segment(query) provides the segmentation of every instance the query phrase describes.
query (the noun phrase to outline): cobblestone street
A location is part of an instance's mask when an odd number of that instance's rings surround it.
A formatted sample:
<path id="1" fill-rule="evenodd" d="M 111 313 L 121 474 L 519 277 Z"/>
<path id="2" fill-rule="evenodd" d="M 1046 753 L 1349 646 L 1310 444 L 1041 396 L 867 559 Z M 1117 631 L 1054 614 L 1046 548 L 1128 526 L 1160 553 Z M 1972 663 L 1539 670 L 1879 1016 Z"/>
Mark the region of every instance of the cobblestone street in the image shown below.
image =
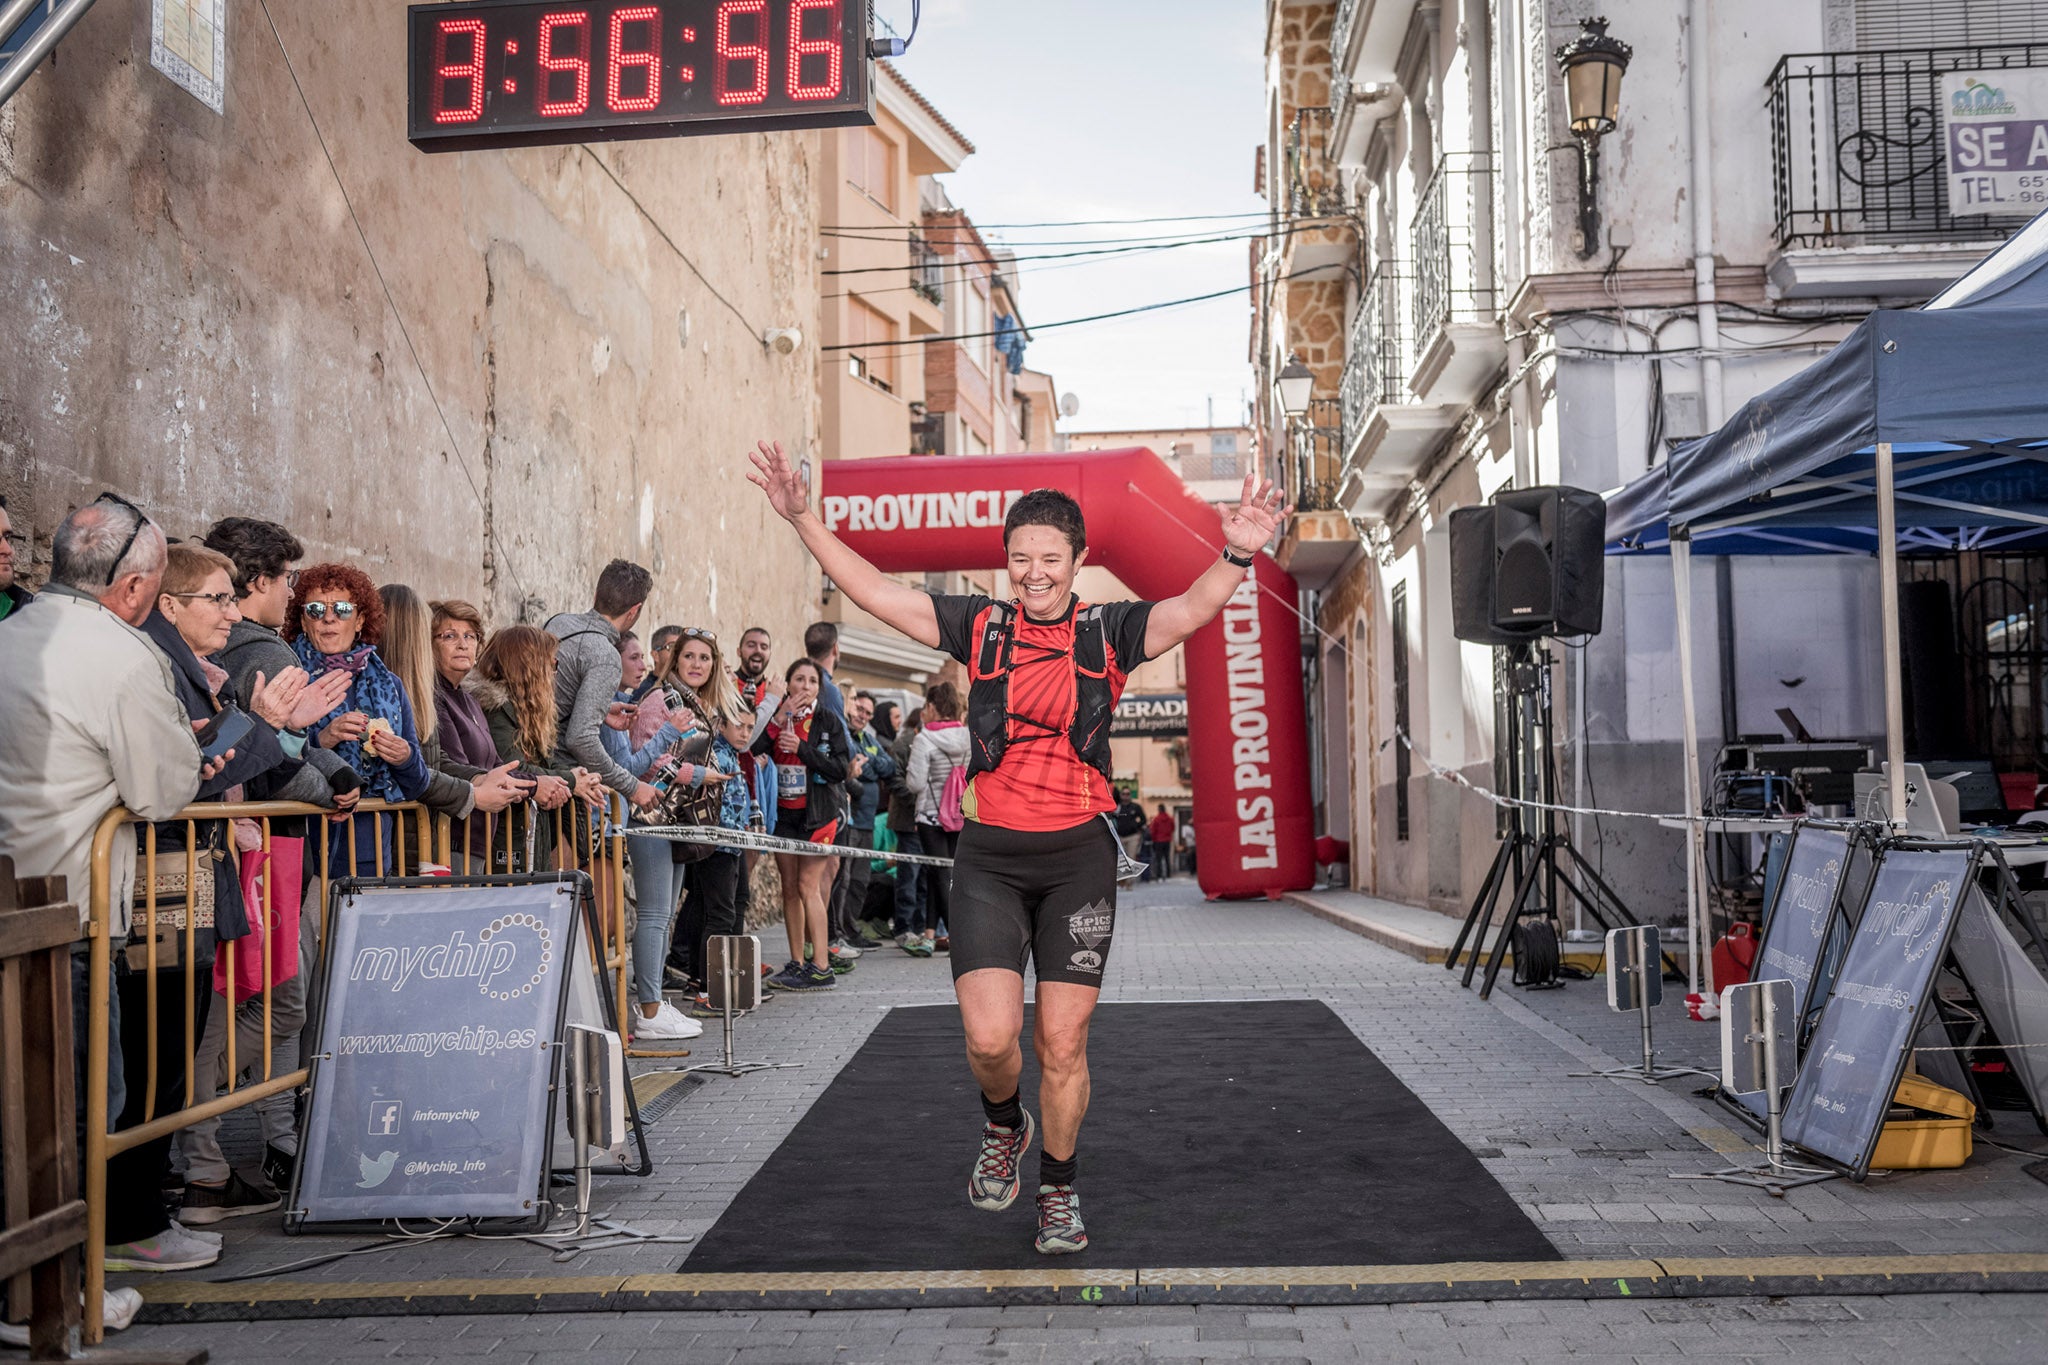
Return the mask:
<path id="1" fill-rule="evenodd" d="M 1534 994 L 1503 986 L 1488 1003 L 1459 988 L 1456 975 L 1369 942 L 1284 903 L 1205 903 L 1186 879 L 1125 894 L 1107 1000 L 1146 1001 L 1311 997 L 1325 1001 L 1464 1140 L 1567 1258 L 1842 1257 L 2048 1251 L 2048 1188 L 2021 1171 L 2026 1159 L 1982 1144 L 1967 1168 L 1807 1187 L 1779 1200 L 1747 1187 L 1670 1182 L 1668 1173 L 1719 1166 L 1748 1139 L 1688 1081 L 1651 1089 L 1636 1082 L 1566 1078 L 1567 1071 L 1631 1059 L 1633 1021 L 1606 1013 L 1597 982 Z M 118 1343 L 217 1342 L 219 1359 L 291 1358 L 301 1354 L 611 1359 L 868 1360 L 1351 1357 L 1374 1359 L 1759 1357 L 2032 1360 L 2048 1353 L 2048 1318 L 2037 1295 L 1936 1295 L 1736 1300 L 1446 1303 L 1276 1309 L 1227 1305 L 893 1309 L 838 1312 L 537 1314 L 137 1327 Z M 651 1127 L 655 1174 L 600 1182 L 598 1212 L 648 1233 L 701 1235 L 890 1007 L 945 1001 L 947 965 L 881 950 L 825 997 L 776 999 L 740 1030 L 744 1056 L 804 1061 L 803 1067 L 694 1086 Z M 408 1244 L 288 1271 L 263 1285 L 578 1276 L 577 1283 L 689 1270 L 683 1246 L 654 1244 L 590 1253 L 558 1266 L 547 1250 L 520 1241 L 467 1239 Z M 287 1238 L 266 1218 L 226 1224 L 227 1254 L 210 1278 L 274 1269 L 375 1240 L 325 1235 Z M 1662 1019 L 1661 1054 L 1709 1062 L 1715 1026 Z M 848 1159 L 897 1161 L 905 1180 L 953 1180 L 953 1165 L 867 1151 L 850 1135 Z M 1217 1247 L 1215 1265 L 1259 1264 L 1256 1248 Z M 144 1290 L 174 1289 L 164 1276 Z"/>

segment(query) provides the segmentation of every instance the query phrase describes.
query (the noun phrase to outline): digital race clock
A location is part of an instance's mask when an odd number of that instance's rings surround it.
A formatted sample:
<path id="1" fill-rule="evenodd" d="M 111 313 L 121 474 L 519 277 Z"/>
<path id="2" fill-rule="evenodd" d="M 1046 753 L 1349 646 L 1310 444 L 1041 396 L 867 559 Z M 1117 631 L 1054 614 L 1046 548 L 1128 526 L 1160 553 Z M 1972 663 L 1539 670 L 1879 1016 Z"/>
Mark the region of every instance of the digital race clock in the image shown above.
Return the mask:
<path id="1" fill-rule="evenodd" d="M 409 140 L 431 151 L 873 123 L 868 58 L 871 0 L 592 0 L 588 3 L 532 3 L 528 0 L 468 0 L 462 3 L 412 5 L 409 10 Z"/>

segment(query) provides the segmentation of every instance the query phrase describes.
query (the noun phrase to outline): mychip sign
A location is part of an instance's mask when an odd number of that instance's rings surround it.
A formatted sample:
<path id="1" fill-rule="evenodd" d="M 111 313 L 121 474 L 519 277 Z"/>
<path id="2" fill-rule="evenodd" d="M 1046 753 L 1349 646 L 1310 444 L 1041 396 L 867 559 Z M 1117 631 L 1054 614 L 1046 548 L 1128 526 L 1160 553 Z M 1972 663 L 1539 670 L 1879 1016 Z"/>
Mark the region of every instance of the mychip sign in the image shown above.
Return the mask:
<path id="1" fill-rule="evenodd" d="M 1949 206 L 1952 214 L 2035 214 L 2048 204 L 2048 68 L 1949 72 L 1941 77 L 1941 100 Z"/>
<path id="2" fill-rule="evenodd" d="M 303 1158 L 289 1223 L 462 1216 L 543 1220 L 551 1105 L 569 971 L 589 969 L 589 954 L 580 943 L 576 883 L 550 881 L 480 887 L 360 889 L 337 896 Z"/>

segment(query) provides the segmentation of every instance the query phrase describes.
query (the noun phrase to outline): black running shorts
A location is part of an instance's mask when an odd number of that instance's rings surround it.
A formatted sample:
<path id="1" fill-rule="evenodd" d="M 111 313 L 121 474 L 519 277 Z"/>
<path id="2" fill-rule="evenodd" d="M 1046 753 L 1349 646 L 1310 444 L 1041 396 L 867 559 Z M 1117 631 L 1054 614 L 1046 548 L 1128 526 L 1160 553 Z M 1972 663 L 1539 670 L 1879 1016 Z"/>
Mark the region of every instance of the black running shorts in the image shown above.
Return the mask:
<path id="1" fill-rule="evenodd" d="M 976 969 L 997 968 L 1023 974 L 1027 958 L 1034 959 L 1038 979 L 1100 988 L 1113 931 L 1117 885 L 1117 846 L 1108 824 L 1098 817 L 1067 830 L 1046 832 L 1014 830 L 967 821 L 960 835 L 951 872 L 950 955 L 954 979 Z"/>

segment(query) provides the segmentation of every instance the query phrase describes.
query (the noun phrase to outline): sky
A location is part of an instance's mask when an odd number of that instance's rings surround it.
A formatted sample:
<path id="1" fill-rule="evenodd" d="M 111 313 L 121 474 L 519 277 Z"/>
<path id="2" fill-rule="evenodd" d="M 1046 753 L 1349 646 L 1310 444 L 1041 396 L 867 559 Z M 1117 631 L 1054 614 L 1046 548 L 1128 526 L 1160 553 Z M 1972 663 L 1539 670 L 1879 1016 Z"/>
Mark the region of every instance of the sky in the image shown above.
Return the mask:
<path id="1" fill-rule="evenodd" d="M 1253 0 L 924 0 L 921 27 L 897 68 L 978 150 L 945 181 L 950 198 L 979 224 L 1017 224 L 1190 215 L 1262 215 L 1266 203 L 1254 190 L 1254 156 L 1263 128 L 1262 7 Z M 1209 425 L 1236 423 L 1252 380 L 1248 363 L 1247 234 L 1260 220 L 1237 216 L 1146 225 L 994 229 L 984 234 L 1029 256 L 1032 242 L 1077 242 L 1177 234 L 1238 239 L 1163 251 L 1022 264 L 1021 305 L 1029 327 L 1227 289 L 1225 298 L 1112 321 L 1036 331 L 1025 360 L 1080 400 L 1079 414 L 1061 428 L 1076 431 Z M 877 0 L 877 16 L 907 34 L 911 0 Z M 1050 244 L 1041 253 L 1093 249 Z"/>

